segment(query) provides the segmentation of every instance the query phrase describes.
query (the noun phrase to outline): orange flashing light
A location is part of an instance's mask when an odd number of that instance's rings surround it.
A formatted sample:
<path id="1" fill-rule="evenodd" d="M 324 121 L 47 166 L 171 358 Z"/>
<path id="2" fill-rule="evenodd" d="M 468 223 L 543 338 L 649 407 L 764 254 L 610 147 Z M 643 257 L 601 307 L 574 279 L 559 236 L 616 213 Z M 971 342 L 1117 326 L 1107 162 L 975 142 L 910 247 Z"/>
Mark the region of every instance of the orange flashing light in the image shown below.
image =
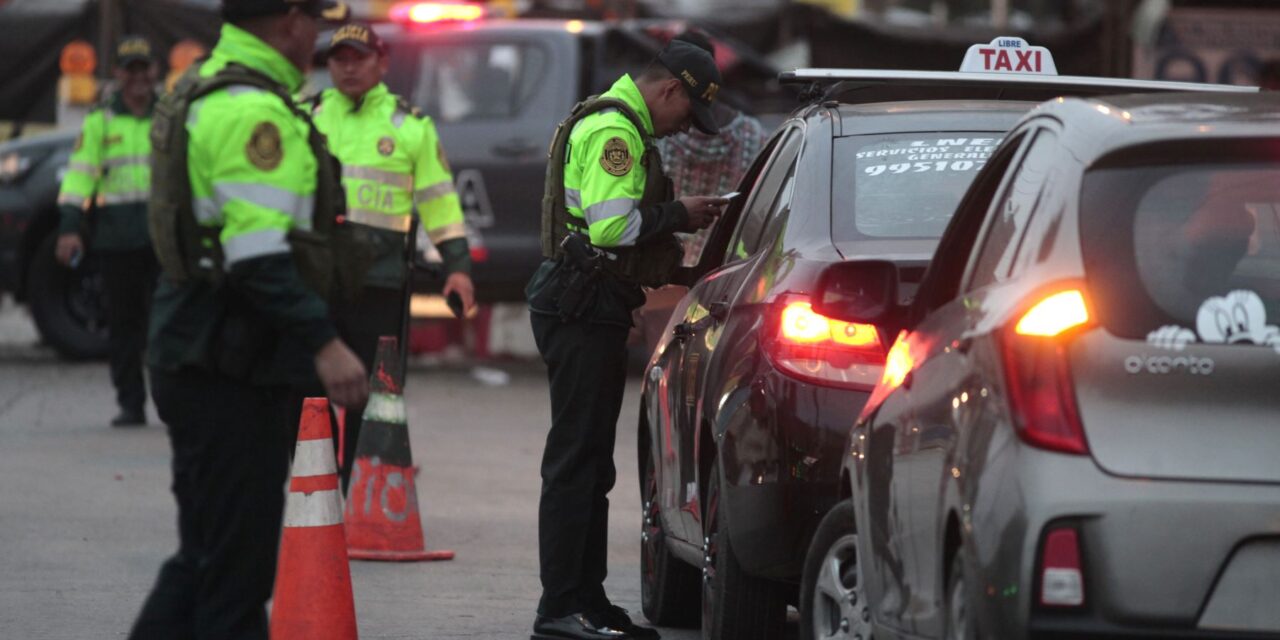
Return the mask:
<path id="1" fill-rule="evenodd" d="M 900 386 L 914 367 L 914 360 L 910 352 L 910 343 L 901 335 L 895 342 L 888 353 L 880 386 L 884 388 L 886 393 Z"/>
<path id="2" fill-rule="evenodd" d="M 872 325 L 844 322 L 828 318 L 813 311 L 810 302 L 797 301 L 787 305 L 782 314 L 781 331 L 783 338 L 790 342 L 800 344 L 813 344 L 830 341 L 843 346 L 862 347 L 869 347 L 877 345 L 879 340 L 876 328 Z"/>
<path id="3" fill-rule="evenodd" d="M 484 9 L 481 5 L 462 3 L 411 2 L 393 5 L 388 14 L 392 21 L 425 24 L 444 22 L 469 22 L 478 20 L 484 16 Z"/>
<path id="4" fill-rule="evenodd" d="M 1015 325 L 1015 334 L 1027 336 L 1052 337 L 1089 322 L 1090 318 L 1082 291 L 1072 289 L 1052 294 L 1038 302 L 1027 311 Z"/>
<path id="5" fill-rule="evenodd" d="M 68 44 L 62 49 L 59 62 L 61 72 L 65 75 L 91 74 L 96 66 L 97 61 L 93 46 L 84 40 L 77 40 Z"/>

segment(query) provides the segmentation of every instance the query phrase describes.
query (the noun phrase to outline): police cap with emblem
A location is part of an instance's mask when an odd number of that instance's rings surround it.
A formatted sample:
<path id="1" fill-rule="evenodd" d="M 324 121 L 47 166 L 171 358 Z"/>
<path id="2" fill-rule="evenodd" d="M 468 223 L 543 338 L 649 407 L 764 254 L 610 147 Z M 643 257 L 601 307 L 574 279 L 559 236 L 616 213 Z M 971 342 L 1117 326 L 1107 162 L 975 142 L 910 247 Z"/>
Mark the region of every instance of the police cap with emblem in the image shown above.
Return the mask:
<path id="1" fill-rule="evenodd" d="M 333 33 L 327 52 L 332 55 L 339 47 L 348 46 L 364 53 L 376 53 L 382 55 L 387 54 L 387 48 L 385 43 L 372 28 L 363 23 L 353 22 L 342 26 Z"/>
<path id="2" fill-rule="evenodd" d="M 141 62 L 149 64 L 153 62 L 152 49 L 148 41 L 140 36 L 125 36 L 117 46 L 116 55 L 116 64 L 120 67 L 127 67 L 134 62 Z"/>
<path id="3" fill-rule="evenodd" d="M 711 106 L 722 84 L 721 76 L 712 55 L 703 48 L 682 39 L 674 39 L 658 54 L 657 61 L 682 82 L 692 104 L 694 125 L 702 132 L 711 135 L 718 133 L 718 126 L 712 114 Z"/>
<path id="4" fill-rule="evenodd" d="M 297 8 L 311 16 L 331 22 L 341 22 L 349 18 L 349 11 L 344 2 L 332 0 L 222 0 L 222 13 L 225 20 L 238 20 L 287 13 L 290 9 Z"/>

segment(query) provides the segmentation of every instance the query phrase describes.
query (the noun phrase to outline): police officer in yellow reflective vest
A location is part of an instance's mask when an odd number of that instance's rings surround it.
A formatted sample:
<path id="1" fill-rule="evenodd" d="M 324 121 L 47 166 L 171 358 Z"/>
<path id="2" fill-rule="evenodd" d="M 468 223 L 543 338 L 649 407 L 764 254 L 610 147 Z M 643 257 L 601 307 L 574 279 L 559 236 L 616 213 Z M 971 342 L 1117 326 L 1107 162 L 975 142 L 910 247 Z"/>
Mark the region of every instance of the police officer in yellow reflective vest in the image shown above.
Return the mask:
<path id="1" fill-rule="evenodd" d="M 672 233 L 709 227 L 726 201 L 720 197 L 700 196 L 673 199 L 652 139 L 687 130 L 691 124 L 710 134 L 718 129 L 709 110 L 722 81 L 710 53 L 686 42 L 673 40 L 636 80 L 624 75 L 605 94 L 577 106 L 553 139 L 543 208 L 545 260 L 526 288 L 537 346 L 548 367 L 553 418 L 541 465 L 542 487 L 539 514 L 540 574 L 543 590 L 534 625 L 534 638 L 657 638 L 657 631 L 634 624 L 627 613 L 610 602 L 602 587 L 607 571 L 608 494 L 615 481 L 613 450 L 625 383 L 626 343 L 633 310 L 645 302 L 641 285 L 655 286 L 668 282 L 683 253 Z"/>
<path id="2" fill-rule="evenodd" d="M 174 457 L 172 487 L 178 502 L 179 550 L 164 564 L 130 636 L 133 640 L 186 638 L 267 639 L 266 602 L 271 596 L 284 507 L 284 489 L 292 443 L 287 419 L 291 385 L 310 383 L 316 375 L 333 402 L 346 407 L 364 402 L 368 392 L 367 370 L 337 336 L 316 274 L 333 273 L 320 267 L 308 242 L 338 214 L 331 203 L 341 204 L 337 173 L 307 115 L 291 99 L 302 84 L 326 8 L 320 0 L 223 0 L 224 26 L 210 58 L 188 72 L 157 105 L 153 130 L 153 196 L 148 211 L 151 233 L 164 273 L 154 299 L 148 356 L 156 405 L 168 430 Z"/>
<path id="3" fill-rule="evenodd" d="M 88 228 L 90 241 L 99 263 L 106 297 L 106 311 L 109 336 L 111 378 L 116 391 L 119 414 L 110 421 L 114 427 L 144 426 L 146 393 L 142 364 L 147 328 L 148 308 L 158 272 L 147 234 L 146 208 L 150 187 L 150 148 L 149 135 L 157 74 L 149 43 L 141 37 L 126 37 L 118 44 L 114 79 L 118 89 L 86 116 L 59 192 L 60 228 L 55 251 L 58 261 L 76 268 L 86 252 L 81 230 Z"/>
<path id="4" fill-rule="evenodd" d="M 333 33 L 328 51 L 328 67 L 334 86 L 310 101 L 316 124 L 327 137 L 329 148 L 342 164 L 343 184 L 347 194 L 347 220 L 367 227 L 375 244 L 376 259 L 358 299 L 333 310 L 340 334 L 371 369 L 380 336 L 400 336 L 403 350 L 408 297 L 410 232 L 415 208 L 428 237 L 442 255 L 448 274 L 443 293 L 457 293 L 468 310 L 474 305 L 470 255 L 462 213 L 445 154 L 431 119 L 422 116 L 382 83 L 388 68 L 387 44 L 366 24 L 349 23 Z M 361 423 L 362 407 L 352 407 L 347 413 L 343 479 L 348 479 Z"/>

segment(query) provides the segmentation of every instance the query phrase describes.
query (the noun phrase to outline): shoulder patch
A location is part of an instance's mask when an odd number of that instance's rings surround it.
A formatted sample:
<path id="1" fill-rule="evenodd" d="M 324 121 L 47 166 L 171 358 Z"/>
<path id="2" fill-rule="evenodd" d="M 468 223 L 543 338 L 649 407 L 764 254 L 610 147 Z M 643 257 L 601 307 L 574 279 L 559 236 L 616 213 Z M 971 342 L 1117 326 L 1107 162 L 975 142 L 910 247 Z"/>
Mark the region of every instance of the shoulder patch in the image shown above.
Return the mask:
<path id="1" fill-rule="evenodd" d="M 256 126 L 246 147 L 246 154 L 250 162 L 259 169 L 265 171 L 274 170 L 282 162 L 283 152 L 280 131 L 274 123 L 265 120 Z"/>
<path id="2" fill-rule="evenodd" d="M 600 161 L 602 167 L 610 174 L 618 177 L 625 176 L 631 169 L 633 164 L 627 143 L 620 137 L 611 137 L 606 143 Z"/>
<path id="3" fill-rule="evenodd" d="M 393 138 L 389 136 L 382 136 L 377 143 L 377 151 L 383 156 L 387 157 L 391 156 L 395 149 L 395 143 Z"/>

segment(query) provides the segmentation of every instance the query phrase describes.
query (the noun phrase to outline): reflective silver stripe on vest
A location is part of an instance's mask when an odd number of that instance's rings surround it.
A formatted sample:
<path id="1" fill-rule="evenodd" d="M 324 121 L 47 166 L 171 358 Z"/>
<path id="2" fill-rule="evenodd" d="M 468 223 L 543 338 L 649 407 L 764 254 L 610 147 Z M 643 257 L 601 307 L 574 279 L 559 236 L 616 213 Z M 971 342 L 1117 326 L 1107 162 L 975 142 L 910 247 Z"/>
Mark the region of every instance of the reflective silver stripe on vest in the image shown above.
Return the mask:
<path id="1" fill-rule="evenodd" d="M 89 208 L 92 200 L 82 195 L 68 192 L 59 195 L 57 202 L 58 205 L 70 205 L 85 210 Z"/>
<path id="2" fill-rule="evenodd" d="M 136 154 L 131 155 L 108 158 L 104 160 L 103 165 L 108 168 L 135 165 L 150 166 L 150 154 Z"/>
<path id="3" fill-rule="evenodd" d="M 640 200 L 628 198 L 617 198 L 599 202 L 585 208 L 583 212 L 588 225 L 607 219 L 627 215 L 638 206 Z"/>
<path id="4" fill-rule="evenodd" d="M 411 190 L 413 185 L 413 176 L 370 167 L 344 165 L 342 169 L 342 177 L 346 178 L 366 180 L 372 180 L 388 186 Z"/>
<path id="5" fill-rule="evenodd" d="M 220 211 L 232 199 L 242 200 L 260 206 L 280 211 L 290 216 L 303 228 L 310 228 L 314 209 L 314 197 L 310 195 L 301 195 L 273 186 L 254 183 L 216 183 L 214 187 L 214 201 Z"/>
<path id="6" fill-rule="evenodd" d="M 193 205 L 194 214 L 198 222 L 205 224 L 216 222 L 219 220 L 220 208 L 212 197 L 194 198 Z"/>
<path id="7" fill-rule="evenodd" d="M 445 225 L 434 229 L 428 230 L 427 234 L 431 242 L 437 245 L 442 242 L 458 238 L 466 237 L 466 227 L 465 223 L 460 222 Z"/>
<path id="8" fill-rule="evenodd" d="M 99 203 L 105 205 L 117 205 L 139 203 L 144 203 L 148 201 L 150 196 L 149 190 L 133 190 L 133 191 L 99 194 L 98 199 Z"/>
<path id="9" fill-rule="evenodd" d="M 581 190 L 565 188 L 565 202 L 567 207 L 576 208 L 581 209 L 582 206 L 581 201 Z"/>
<path id="10" fill-rule="evenodd" d="M 91 176 L 96 176 L 99 172 L 99 167 L 89 163 L 80 161 L 70 161 L 67 166 L 68 171 L 74 171 L 90 175 Z"/>
<path id="11" fill-rule="evenodd" d="M 372 227 L 403 233 L 407 233 L 411 229 L 412 220 L 409 215 L 400 215 L 388 214 L 366 209 L 350 209 L 346 215 L 346 220 Z"/>
<path id="12" fill-rule="evenodd" d="M 281 229 L 265 229 L 251 232 L 224 239 L 222 243 L 226 265 L 229 269 L 236 262 L 262 256 L 286 253 L 290 251 L 285 231 Z"/>
<path id="13" fill-rule="evenodd" d="M 435 199 L 456 192 L 452 181 L 447 180 L 423 188 L 414 192 L 414 202 L 419 205 L 431 201 Z"/>

